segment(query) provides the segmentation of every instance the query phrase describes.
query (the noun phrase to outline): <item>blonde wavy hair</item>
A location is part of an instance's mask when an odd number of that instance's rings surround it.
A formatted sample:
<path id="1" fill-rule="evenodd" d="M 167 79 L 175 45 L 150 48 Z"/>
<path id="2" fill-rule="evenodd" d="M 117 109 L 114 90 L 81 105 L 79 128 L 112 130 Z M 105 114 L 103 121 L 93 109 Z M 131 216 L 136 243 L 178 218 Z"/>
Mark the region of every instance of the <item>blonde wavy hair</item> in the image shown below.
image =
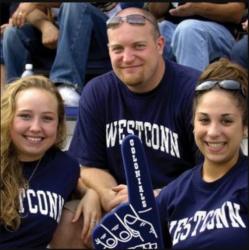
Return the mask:
<path id="1" fill-rule="evenodd" d="M 48 91 L 50 93 L 57 99 L 58 105 L 58 128 L 57 139 L 54 147 L 63 148 L 66 137 L 66 129 L 64 113 L 64 106 L 62 98 L 56 88 L 50 80 L 43 76 L 36 75 L 22 78 L 12 83 L 6 87 L 6 89 L 1 97 L 1 170 L 0 211 L 0 223 L 12 230 L 16 230 L 20 225 L 21 219 L 19 213 L 19 189 L 27 182 L 22 173 L 22 168 L 18 159 L 16 150 L 11 140 L 10 133 L 10 129 L 12 125 L 16 107 L 16 96 L 18 92 L 32 88 L 36 88 Z"/>

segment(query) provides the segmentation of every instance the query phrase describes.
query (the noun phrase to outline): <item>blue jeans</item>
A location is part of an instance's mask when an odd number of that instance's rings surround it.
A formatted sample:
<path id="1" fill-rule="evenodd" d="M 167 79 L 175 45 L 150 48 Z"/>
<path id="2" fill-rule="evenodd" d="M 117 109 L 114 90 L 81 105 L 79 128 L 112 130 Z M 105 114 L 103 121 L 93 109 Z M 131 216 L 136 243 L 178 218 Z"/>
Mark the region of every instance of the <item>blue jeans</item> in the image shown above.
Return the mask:
<path id="1" fill-rule="evenodd" d="M 245 68 L 248 69 L 249 60 L 248 59 L 248 35 L 244 35 L 240 40 L 236 41 L 236 42 L 231 51 L 230 55 L 230 59 L 234 62 L 238 63 L 239 64 Z"/>
<path id="2" fill-rule="evenodd" d="M 59 33 L 59 38 L 56 51 L 44 47 L 41 42 L 41 33 L 31 25 L 27 24 L 21 28 L 10 28 L 5 31 L 3 43 L 3 52 L 6 68 L 6 81 L 10 82 L 19 77 L 22 73 L 24 69 L 24 65 L 28 62 L 34 64 L 34 69 L 39 68 L 50 70 L 49 78 L 55 82 L 77 85 L 81 88 L 85 83 L 85 77 L 88 60 L 99 60 L 109 58 L 107 44 L 106 24 L 107 16 L 97 8 L 88 3 L 76 2 L 78 3 L 63 3 L 60 8 L 58 19 Z"/>
<path id="3" fill-rule="evenodd" d="M 171 43 L 174 31 L 175 31 L 177 25 L 169 21 L 164 20 L 164 21 L 159 22 L 158 24 L 160 32 L 164 37 L 165 39 L 164 56 L 168 59 L 175 61 L 175 58 L 171 47 Z"/>
<path id="4" fill-rule="evenodd" d="M 233 46 L 235 42 L 235 39 L 228 29 L 222 25 L 215 22 L 209 21 L 203 21 L 192 19 L 188 19 L 183 21 L 176 25 L 171 23 L 168 21 L 164 21 L 159 25 L 161 33 L 165 37 L 166 41 L 166 56 L 170 57 L 174 56 L 177 63 L 195 68 L 201 71 L 203 71 L 209 63 L 217 58 L 225 56 L 228 57 Z"/>
<path id="5" fill-rule="evenodd" d="M 0 64 L 4 64 L 3 54 L 2 41 L 2 37 L 0 37 Z"/>

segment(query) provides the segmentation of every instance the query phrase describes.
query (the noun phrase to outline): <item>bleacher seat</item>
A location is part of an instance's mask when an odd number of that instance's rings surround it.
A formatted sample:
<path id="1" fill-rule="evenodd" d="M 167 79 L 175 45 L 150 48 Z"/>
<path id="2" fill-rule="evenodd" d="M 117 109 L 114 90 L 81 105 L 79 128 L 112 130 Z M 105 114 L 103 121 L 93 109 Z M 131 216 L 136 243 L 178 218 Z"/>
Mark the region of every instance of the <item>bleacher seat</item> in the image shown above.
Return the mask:
<path id="1" fill-rule="evenodd" d="M 86 83 L 94 77 L 105 73 L 112 69 L 111 64 L 109 58 L 107 58 L 107 59 L 95 61 L 89 61 L 87 65 L 85 80 Z M 68 120 L 76 120 L 78 112 L 78 108 L 76 107 L 65 107 L 65 112 L 67 121 Z M 41 68 L 35 68 L 34 70 L 35 74 L 39 74 L 49 77 L 49 71 Z M 83 87 L 85 86 L 81 86 L 81 90 Z"/>

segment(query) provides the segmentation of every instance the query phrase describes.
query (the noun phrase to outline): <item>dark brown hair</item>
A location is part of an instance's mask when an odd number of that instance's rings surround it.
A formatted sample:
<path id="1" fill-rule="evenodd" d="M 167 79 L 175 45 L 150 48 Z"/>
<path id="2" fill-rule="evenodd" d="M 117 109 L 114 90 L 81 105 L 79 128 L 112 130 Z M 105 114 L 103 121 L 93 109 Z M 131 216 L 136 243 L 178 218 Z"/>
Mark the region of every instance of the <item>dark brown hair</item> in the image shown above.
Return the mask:
<path id="1" fill-rule="evenodd" d="M 209 64 L 201 75 L 197 83 L 197 85 L 205 81 L 210 80 L 215 80 L 219 81 L 226 80 L 234 80 L 240 83 L 242 89 L 244 90 L 245 96 L 242 95 L 240 91 L 229 91 L 234 97 L 237 101 L 238 105 L 241 109 L 243 114 L 242 121 L 243 119 L 243 125 L 248 126 L 248 73 L 244 68 L 237 64 L 232 62 L 226 58 L 222 58 L 210 64 Z M 200 98 L 206 91 L 204 91 L 195 95 L 193 105 L 193 120 L 194 118 L 195 112 L 198 102 Z"/>

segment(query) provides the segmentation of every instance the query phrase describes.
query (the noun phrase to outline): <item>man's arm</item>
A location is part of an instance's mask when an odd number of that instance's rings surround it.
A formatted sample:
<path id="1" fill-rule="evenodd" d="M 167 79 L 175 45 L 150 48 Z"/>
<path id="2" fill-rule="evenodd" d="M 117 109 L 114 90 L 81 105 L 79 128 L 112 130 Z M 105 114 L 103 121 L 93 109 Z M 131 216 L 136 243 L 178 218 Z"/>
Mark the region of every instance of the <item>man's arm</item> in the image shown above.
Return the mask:
<path id="1" fill-rule="evenodd" d="M 34 2 L 35 5 L 39 8 L 45 8 L 43 7 L 47 8 L 47 7 L 51 8 L 55 8 L 60 6 L 61 4 L 61 2 L 59 1 L 57 2 Z"/>
<path id="2" fill-rule="evenodd" d="M 159 19 L 164 17 L 167 12 L 168 12 L 170 4 L 169 2 L 148 2 L 146 6 L 147 6 L 148 10 L 157 18 Z"/>
<path id="3" fill-rule="evenodd" d="M 59 31 L 58 29 L 49 18 L 46 12 L 48 9 L 46 6 L 46 4 L 42 5 L 38 5 L 37 3 L 29 3 L 23 2 L 25 3 L 20 3 L 18 7 L 10 19 L 10 24 L 17 27 L 22 27 L 25 23 L 29 23 L 41 31 L 42 35 L 42 44 L 46 47 L 52 49 L 56 48 L 59 35 Z"/>
<path id="4" fill-rule="evenodd" d="M 85 189 L 85 185 L 90 188 L 94 189 L 98 194 L 100 198 L 103 209 L 107 212 L 111 211 L 114 208 L 120 204 L 128 201 L 128 192 L 127 185 L 122 184 L 118 185 L 116 181 L 112 175 L 107 171 L 102 169 L 89 167 L 81 167 L 81 171 L 80 175 L 81 177 L 78 183 L 78 189 Z M 160 193 L 161 189 L 154 189 L 153 191 L 155 197 Z"/>
<path id="5" fill-rule="evenodd" d="M 83 166 L 82 165 L 80 174 L 82 182 L 88 187 L 94 189 L 99 195 L 103 209 L 107 212 L 108 212 L 121 203 L 127 201 L 128 196 L 127 193 L 123 194 L 122 192 L 116 192 L 111 189 L 116 186 L 117 186 L 117 183 L 113 176 L 107 171 L 102 169 Z"/>
<path id="6" fill-rule="evenodd" d="M 59 36 L 59 30 L 53 23 L 45 13 L 39 9 L 35 9 L 27 16 L 26 21 L 31 24 L 39 30 L 41 31 L 42 35 L 42 44 L 46 47 L 52 49 L 56 48 L 57 47 L 57 43 Z"/>
<path id="7" fill-rule="evenodd" d="M 245 9 L 245 3 L 241 2 L 234 2 L 222 4 L 211 3 L 201 2 L 193 3 L 195 2 L 189 2 L 182 5 L 178 5 L 176 8 L 172 9 L 169 10 L 169 13 L 174 16 L 189 16 L 198 15 L 209 19 L 215 21 L 221 22 L 225 22 L 240 23 L 242 17 Z"/>
<path id="8" fill-rule="evenodd" d="M 22 2 L 24 3 L 20 3 L 17 8 L 13 14 L 10 19 L 12 25 L 15 26 L 19 27 L 23 26 L 26 21 L 27 18 L 30 13 L 37 9 L 42 11 L 43 13 L 48 7 L 50 8 L 55 7 L 59 7 L 61 3 L 52 3 L 26 2 Z"/>

